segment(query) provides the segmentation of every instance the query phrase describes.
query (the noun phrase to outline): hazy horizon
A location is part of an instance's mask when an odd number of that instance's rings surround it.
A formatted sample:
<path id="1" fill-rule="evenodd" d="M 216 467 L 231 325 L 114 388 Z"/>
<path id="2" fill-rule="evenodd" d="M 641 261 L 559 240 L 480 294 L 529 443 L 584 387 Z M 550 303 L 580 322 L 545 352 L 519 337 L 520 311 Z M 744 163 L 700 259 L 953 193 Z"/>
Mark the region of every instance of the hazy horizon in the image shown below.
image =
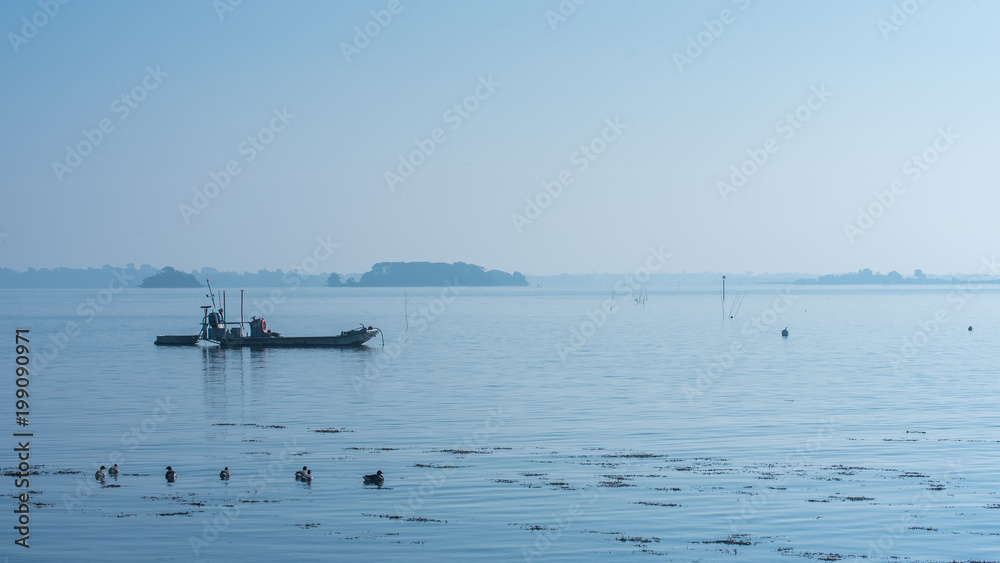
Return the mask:
<path id="1" fill-rule="evenodd" d="M 315 272 L 366 272 L 374 261 L 464 262 L 531 276 L 636 271 L 662 250 L 655 272 L 854 272 L 858 270 L 977 274 L 998 251 L 992 227 L 1000 193 L 991 187 L 999 112 L 993 99 L 1000 69 L 994 59 L 1000 41 L 992 31 L 1000 3 L 899 1 L 794 3 L 723 0 L 711 3 L 595 2 L 420 3 L 403 0 L 352 2 L 231 3 L 224 0 L 164 4 L 8 2 L 0 6 L 7 44 L 2 55 L 10 87 L 2 92 L 9 134 L 3 141 L 6 203 L 0 213 L 0 266 L 18 270 L 148 262 L 190 271 L 208 265 L 224 271 L 289 270 L 316 262 Z"/>
<path id="2" fill-rule="evenodd" d="M 886 275 L 894 271 L 906 278 L 914 278 L 915 271 L 903 272 L 894 270 L 884 271 L 867 268 L 862 268 L 849 272 L 759 272 L 751 271 L 741 272 L 719 271 L 690 271 L 668 272 L 659 271 L 651 272 L 650 276 L 727 276 L 732 280 L 755 277 L 817 277 L 821 276 L 853 274 L 865 269 L 869 269 L 876 275 Z M 292 270 L 259 268 L 239 270 L 229 270 L 205 265 L 187 270 L 174 268 L 184 273 L 197 273 L 202 276 L 207 268 L 223 274 L 252 275 L 262 272 L 290 272 L 297 271 L 307 276 L 327 276 L 336 273 L 344 280 L 351 276 L 361 276 L 372 268 L 356 271 L 347 271 L 318 270 L 306 272 L 301 269 Z M 98 266 L 75 267 L 63 266 L 15 269 L 16 273 L 25 273 L 30 270 L 38 271 L 47 270 L 52 271 L 64 268 L 78 270 L 110 268 L 114 269 L 133 268 L 137 270 L 148 267 L 161 271 L 170 265 L 157 266 L 146 262 L 130 262 L 126 264 L 105 264 Z M 537 274 L 511 270 L 506 273 L 519 272 L 528 278 L 536 278 L 570 276 L 618 276 L 634 274 L 635 272 L 594 271 L 588 272 L 560 272 L 549 274 Z M 924 275 L 932 278 L 952 276 L 962 276 L 975 277 L 984 280 L 996 278 L 999 273 L 991 271 L 945 272 L 931 272 L 920 269 Z M 483 266 L 486 271 L 496 269 L 473 262 L 458 260 L 471 265 Z M 418 260 L 414 262 L 429 262 Z"/>

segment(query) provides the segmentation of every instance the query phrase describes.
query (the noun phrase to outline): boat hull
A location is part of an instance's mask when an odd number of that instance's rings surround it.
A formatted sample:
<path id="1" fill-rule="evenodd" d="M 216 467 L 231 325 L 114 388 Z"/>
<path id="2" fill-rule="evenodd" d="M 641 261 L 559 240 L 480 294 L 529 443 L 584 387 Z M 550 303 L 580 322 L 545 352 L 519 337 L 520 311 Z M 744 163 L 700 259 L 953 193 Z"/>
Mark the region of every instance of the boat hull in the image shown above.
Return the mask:
<path id="1" fill-rule="evenodd" d="M 155 342 L 156 345 L 176 346 L 183 346 L 196 345 L 200 340 L 200 335 L 195 335 L 191 336 L 187 335 L 157 335 Z"/>
<path id="2" fill-rule="evenodd" d="M 234 348 L 296 348 L 319 347 L 342 347 L 361 346 L 376 335 L 380 330 L 373 328 L 362 330 L 350 331 L 334 336 L 312 336 L 240 337 L 230 336 L 224 339 L 216 341 L 220 346 Z"/>

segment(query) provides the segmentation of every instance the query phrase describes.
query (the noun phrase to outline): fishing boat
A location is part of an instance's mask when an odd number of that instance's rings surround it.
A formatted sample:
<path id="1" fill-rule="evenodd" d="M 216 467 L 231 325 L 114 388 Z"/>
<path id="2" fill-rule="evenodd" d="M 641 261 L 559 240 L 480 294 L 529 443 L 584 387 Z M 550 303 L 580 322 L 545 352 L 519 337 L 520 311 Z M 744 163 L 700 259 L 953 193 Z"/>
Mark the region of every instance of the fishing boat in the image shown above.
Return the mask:
<path id="1" fill-rule="evenodd" d="M 193 335 L 158 335 L 155 341 L 155 345 L 174 346 L 184 346 L 195 345 L 204 342 L 229 348 L 324 347 L 343 347 L 360 346 L 381 333 L 380 329 L 362 324 L 357 328 L 341 331 L 339 335 L 323 336 L 285 336 L 268 328 L 266 319 L 254 316 L 248 321 L 243 321 L 241 292 L 241 312 L 239 321 L 227 321 L 225 315 L 225 293 L 221 296 L 222 306 L 217 309 L 215 298 L 209 286 L 212 305 L 202 305 L 203 315 L 200 333 Z M 249 328 L 248 333 L 243 328 Z"/>

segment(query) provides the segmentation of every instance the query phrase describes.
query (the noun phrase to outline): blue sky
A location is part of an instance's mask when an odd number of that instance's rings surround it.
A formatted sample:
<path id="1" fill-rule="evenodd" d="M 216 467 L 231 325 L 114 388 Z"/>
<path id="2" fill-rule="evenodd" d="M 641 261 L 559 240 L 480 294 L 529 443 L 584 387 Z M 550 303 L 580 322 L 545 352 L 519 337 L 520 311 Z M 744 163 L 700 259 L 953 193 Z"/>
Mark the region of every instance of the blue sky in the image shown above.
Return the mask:
<path id="1" fill-rule="evenodd" d="M 462 261 L 529 274 L 631 272 L 644 262 L 650 246 L 663 246 L 672 256 L 662 271 L 841 272 L 867 267 L 880 271 L 977 272 L 983 258 L 1000 253 L 994 215 L 1000 201 L 994 164 L 998 153 L 998 4 L 990 2 L 845 1 L 581 2 L 387 2 L 275 2 L 248 0 L 222 12 L 227 0 L 157 3 L 8 1 L 0 5 L 3 76 L 3 204 L 0 222 L 0 265 L 14 268 L 143 263 L 189 270 L 205 266 L 237 270 L 290 269 L 315 252 L 318 237 L 339 244 L 317 270 L 359 273 L 379 261 Z M 202 194 L 227 167 L 236 171 L 212 198 Z M 750 172 L 741 186 L 732 185 L 734 168 Z M 89 154 L 67 157 L 67 146 Z"/>

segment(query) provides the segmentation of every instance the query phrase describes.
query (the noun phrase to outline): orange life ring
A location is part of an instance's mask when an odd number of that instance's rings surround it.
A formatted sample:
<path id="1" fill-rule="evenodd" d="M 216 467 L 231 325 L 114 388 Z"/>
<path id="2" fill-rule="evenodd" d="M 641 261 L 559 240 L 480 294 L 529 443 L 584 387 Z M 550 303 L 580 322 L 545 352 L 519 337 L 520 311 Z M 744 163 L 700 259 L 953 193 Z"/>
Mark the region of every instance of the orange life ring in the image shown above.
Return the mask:
<path id="1" fill-rule="evenodd" d="M 266 321 L 263 319 L 261 319 L 261 330 L 262 332 L 266 332 Z"/>

